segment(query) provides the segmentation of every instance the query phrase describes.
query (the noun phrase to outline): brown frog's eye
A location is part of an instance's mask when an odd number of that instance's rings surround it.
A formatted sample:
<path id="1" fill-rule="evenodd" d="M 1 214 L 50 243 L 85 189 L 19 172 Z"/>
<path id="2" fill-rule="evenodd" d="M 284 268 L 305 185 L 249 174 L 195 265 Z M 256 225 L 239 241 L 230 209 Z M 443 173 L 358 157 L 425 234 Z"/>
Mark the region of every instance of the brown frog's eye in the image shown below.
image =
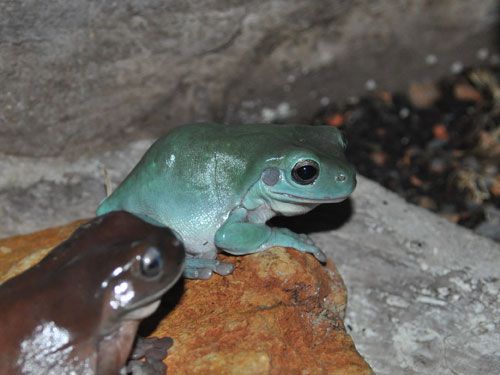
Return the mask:
<path id="1" fill-rule="evenodd" d="M 148 247 L 141 258 L 141 262 L 140 266 L 142 275 L 148 278 L 154 278 L 160 275 L 163 271 L 163 265 L 164 267 L 162 255 L 159 249 L 155 247 Z"/>
<path id="2" fill-rule="evenodd" d="M 304 160 L 297 163 L 294 167 L 292 171 L 292 177 L 294 181 L 302 185 L 308 185 L 313 183 L 317 178 L 319 174 L 319 167 L 318 163 L 312 160 Z"/>

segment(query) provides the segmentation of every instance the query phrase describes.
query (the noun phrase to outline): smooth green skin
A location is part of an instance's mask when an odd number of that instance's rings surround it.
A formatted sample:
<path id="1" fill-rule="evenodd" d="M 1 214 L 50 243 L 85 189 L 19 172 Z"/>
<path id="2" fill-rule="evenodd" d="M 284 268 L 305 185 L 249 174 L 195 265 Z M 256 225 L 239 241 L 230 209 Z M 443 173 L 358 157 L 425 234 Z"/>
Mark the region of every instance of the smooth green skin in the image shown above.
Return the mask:
<path id="1" fill-rule="evenodd" d="M 306 213 L 319 204 L 342 201 L 354 190 L 356 183 L 354 168 L 347 162 L 344 155 L 345 143 L 339 131 L 329 126 L 276 125 L 246 125 L 192 124 L 177 128 L 155 142 L 128 176 L 112 194 L 102 202 L 97 211 L 98 215 L 117 210 L 128 211 L 153 224 L 170 227 L 184 244 L 189 257 L 186 264 L 185 276 L 193 278 L 209 278 L 213 272 L 227 274 L 232 272 L 232 266 L 216 260 L 217 248 L 234 255 L 240 255 L 258 252 L 273 246 L 293 247 L 300 251 L 312 253 L 322 262 L 326 261 L 326 255 L 305 235 L 299 235 L 283 228 L 271 228 L 264 223 L 272 217 L 279 214 L 289 216 Z M 301 185 L 292 179 L 292 170 L 296 163 L 303 160 L 315 160 L 320 168 L 319 177 L 311 185 Z"/>

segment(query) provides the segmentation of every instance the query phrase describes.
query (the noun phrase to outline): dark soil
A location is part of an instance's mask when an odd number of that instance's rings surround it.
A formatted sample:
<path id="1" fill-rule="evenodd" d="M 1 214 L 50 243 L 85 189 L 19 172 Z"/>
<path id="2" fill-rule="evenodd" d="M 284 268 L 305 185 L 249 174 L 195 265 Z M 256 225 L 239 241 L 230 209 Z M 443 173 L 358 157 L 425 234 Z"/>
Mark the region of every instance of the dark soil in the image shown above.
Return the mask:
<path id="1" fill-rule="evenodd" d="M 381 91 L 359 98 L 352 98 L 347 104 L 339 105 L 332 104 L 323 108 L 314 119 L 315 124 L 328 124 L 344 130 L 349 143 L 347 154 L 359 173 L 378 182 L 411 202 L 431 210 L 460 225 L 473 229 L 480 234 L 500 242 L 500 68 L 488 66 L 466 70 L 459 74 L 449 76 L 435 83 L 411 84 L 407 93 L 399 94 Z"/>

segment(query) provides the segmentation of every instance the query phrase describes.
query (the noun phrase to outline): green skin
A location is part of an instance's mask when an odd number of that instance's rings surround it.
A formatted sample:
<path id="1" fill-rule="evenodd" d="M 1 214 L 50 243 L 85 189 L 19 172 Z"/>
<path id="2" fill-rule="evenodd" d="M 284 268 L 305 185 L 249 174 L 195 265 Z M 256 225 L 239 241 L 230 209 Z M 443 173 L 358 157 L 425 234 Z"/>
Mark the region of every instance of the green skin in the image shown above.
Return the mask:
<path id="1" fill-rule="evenodd" d="M 320 204 L 343 201 L 354 190 L 356 183 L 355 170 L 344 157 L 345 142 L 337 129 L 327 126 L 277 125 L 246 125 L 192 124 L 177 128 L 155 142 L 132 171 L 116 190 L 102 202 L 97 211 L 98 216 L 116 210 L 128 211 L 153 224 L 169 227 L 184 244 L 188 255 L 184 276 L 191 278 L 208 278 L 215 272 L 224 275 L 232 272 L 232 266 L 216 260 L 217 249 L 236 255 L 255 253 L 274 246 L 292 247 L 300 251 L 311 253 L 321 262 L 327 261 L 325 254 L 304 234 L 299 235 L 283 228 L 272 228 L 264 224 L 272 217 L 278 215 L 292 216 L 306 213 Z M 314 160 L 320 172 L 312 183 L 303 184 L 293 174 L 294 165 Z"/>

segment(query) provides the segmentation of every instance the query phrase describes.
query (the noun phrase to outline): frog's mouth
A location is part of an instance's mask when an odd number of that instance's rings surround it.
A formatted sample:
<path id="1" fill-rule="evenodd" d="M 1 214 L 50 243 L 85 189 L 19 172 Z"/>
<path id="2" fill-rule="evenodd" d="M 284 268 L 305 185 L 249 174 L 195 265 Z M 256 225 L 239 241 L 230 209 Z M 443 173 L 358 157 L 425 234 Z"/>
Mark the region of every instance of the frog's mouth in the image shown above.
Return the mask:
<path id="1" fill-rule="evenodd" d="M 349 197 L 347 195 L 333 198 L 332 197 L 318 198 L 309 198 L 287 193 L 273 191 L 271 192 L 278 195 L 281 197 L 287 198 L 282 200 L 286 202 L 297 203 L 318 204 L 329 203 L 338 203 L 343 201 Z"/>
<path id="2" fill-rule="evenodd" d="M 184 265 L 179 268 L 179 272 L 171 278 L 169 283 L 159 290 L 147 298 L 129 307 L 129 312 L 125 315 L 124 320 L 141 320 L 149 316 L 154 313 L 160 304 L 162 296 L 179 280 L 183 273 Z"/>
<path id="3" fill-rule="evenodd" d="M 133 310 L 128 314 L 127 314 L 125 319 L 130 320 L 141 320 L 149 316 L 154 313 L 160 304 L 160 299 L 157 300 L 152 302 L 142 307 Z"/>
<path id="4" fill-rule="evenodd" d="M 149 316 L 154 313 L 160 304 L 162 296 L 166 293 L 177 280 L 177 278 L 166 287 L 157 292 L 145 300 L 140 302 L 133 306 L 129 307 L 129 312 L 125 315 L 124 320 L 141 320 Z"/>

